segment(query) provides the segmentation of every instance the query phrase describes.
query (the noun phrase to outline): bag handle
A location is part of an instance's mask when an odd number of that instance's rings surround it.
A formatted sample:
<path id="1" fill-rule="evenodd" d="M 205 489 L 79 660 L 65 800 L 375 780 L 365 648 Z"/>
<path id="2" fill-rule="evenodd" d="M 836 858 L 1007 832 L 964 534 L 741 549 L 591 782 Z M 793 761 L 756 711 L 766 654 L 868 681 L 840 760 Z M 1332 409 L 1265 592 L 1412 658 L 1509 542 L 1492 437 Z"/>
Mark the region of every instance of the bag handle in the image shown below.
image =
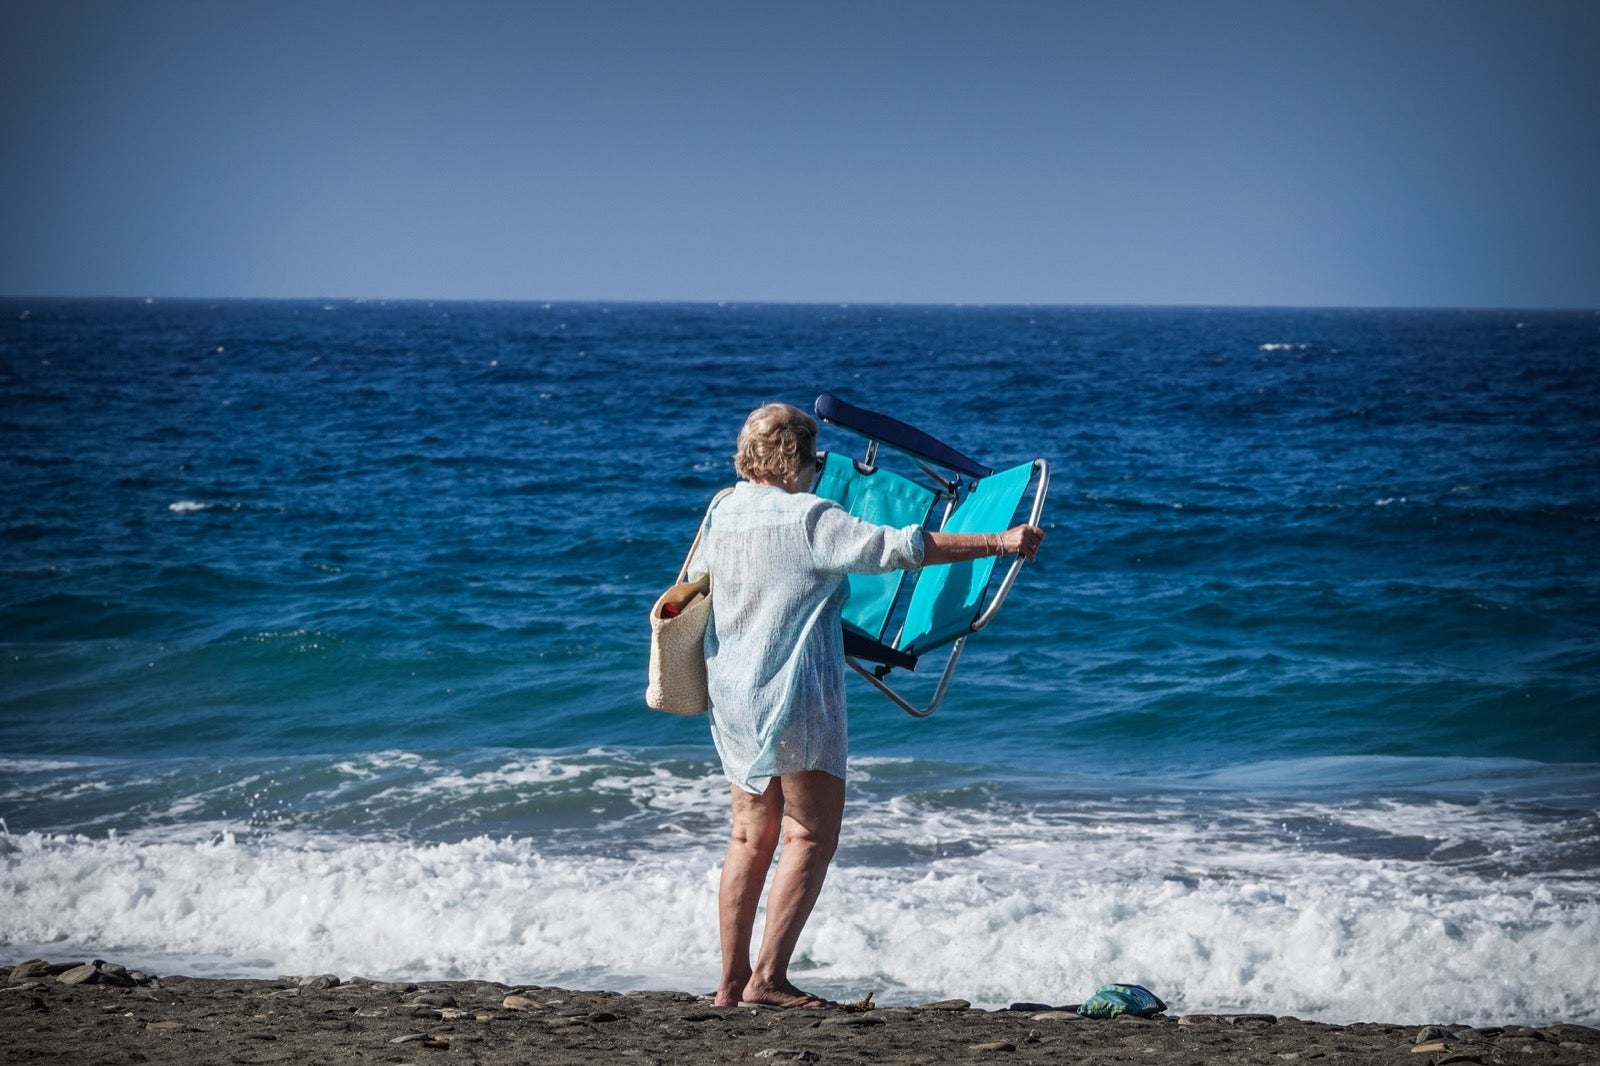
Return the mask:
<path id="1" fill-rule="evenodd" d="M 722 499 L 734 490 L 732 486 L 721 490 L 712 498 L 678 574 L 677 581 L 681 583 L 685 580 L 689 566 L 700 543 L 705 529 L 708 524 L 713 510 Z"/>

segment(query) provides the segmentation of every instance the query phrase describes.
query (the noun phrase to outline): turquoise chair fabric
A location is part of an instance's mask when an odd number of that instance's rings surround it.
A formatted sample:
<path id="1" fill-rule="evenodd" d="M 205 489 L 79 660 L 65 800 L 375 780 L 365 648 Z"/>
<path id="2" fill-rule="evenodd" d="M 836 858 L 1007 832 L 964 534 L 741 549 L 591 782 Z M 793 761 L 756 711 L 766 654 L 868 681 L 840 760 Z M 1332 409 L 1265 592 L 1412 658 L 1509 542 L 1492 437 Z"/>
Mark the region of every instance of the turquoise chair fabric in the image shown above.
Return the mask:
<path id="1" fill-rule="evenodd" d="M 849 456 L 831 452 L 826 455 L 815 490 L 816 495 L 837 502 L 851 514 L 865 521 L 892 526 L 925 525 L 936 497 L 933 491 L 891 471 L 880 469 L 863 473 Z M 843 613 L 845 623 L 880 642 L 906 574 L 900 570 L 881 575 L 848 575 L 849 597 Z"/>
<path id="2" fill-rule="evenodd" d="M 899 649 L 917 655 L 968 634 L 982 609 L 984 597 L 996 560 L 992 557 L 969 562 L 927 567 L 920 573 L 910 599 Z M 979 480 L 942 528 L 947 533 L 996 533 L 1008 529 L 1032 478 L 1033 463 L 1026 463 Z"/>

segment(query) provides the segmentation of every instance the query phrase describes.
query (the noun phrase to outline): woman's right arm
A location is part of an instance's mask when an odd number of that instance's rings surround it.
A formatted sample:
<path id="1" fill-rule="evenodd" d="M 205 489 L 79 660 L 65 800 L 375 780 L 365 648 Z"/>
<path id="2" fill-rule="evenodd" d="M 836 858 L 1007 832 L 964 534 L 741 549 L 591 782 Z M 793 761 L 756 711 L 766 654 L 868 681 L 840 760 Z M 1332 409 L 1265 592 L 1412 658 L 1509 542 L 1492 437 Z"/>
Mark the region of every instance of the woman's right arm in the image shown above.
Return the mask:
<path id="1" fill-rule="evenodd" d="M 1018 554 L 1031 561 L 1035 559 L 1037 550 L 1045 535 L 1044 530 L 1036 526 L 1023 524 L 1000 533 L 960 534 L 937 532 L 925 532 L 923 566 L 946 564 L 996 556 Z"/>

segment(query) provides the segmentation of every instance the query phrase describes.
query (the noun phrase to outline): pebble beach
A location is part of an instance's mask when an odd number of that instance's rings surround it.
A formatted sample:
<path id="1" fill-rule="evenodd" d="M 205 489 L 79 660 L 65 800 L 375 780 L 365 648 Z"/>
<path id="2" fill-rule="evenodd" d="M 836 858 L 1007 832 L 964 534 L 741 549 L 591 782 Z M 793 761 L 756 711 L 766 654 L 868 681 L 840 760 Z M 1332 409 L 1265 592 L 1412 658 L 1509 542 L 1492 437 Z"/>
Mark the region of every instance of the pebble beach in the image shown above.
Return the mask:
<path id="1" fill-rule="evenodd" d="M 1410 1066 L 1456 1063 L 1600 1064 L 1600 1030 L 1576 1024 L 1467 1026 L 1440 1020 L 1336 1025 L 1266 1014 L 1195 1014 L 1100 1020 L 1076 1015 L 1074 1006 L 1021 1001 L 999 1010 L 983 1010 L 957 998 L 908 1007 L 874 1008 L 869 999 L 837 1009 L 714 1008 L 707 996 L 680 991 L 611 992 L 478 981 L 380 981 L 326 974 L 252 981 L 151 975 L 100 960 L 55 962 L 34 959 L 9 967 L 0 996 L 0 1063 L 169 1063 L 649 1063 L 1044 1063 L 1149 1064 L 1234 1063 L 1404 1063 Z"/>

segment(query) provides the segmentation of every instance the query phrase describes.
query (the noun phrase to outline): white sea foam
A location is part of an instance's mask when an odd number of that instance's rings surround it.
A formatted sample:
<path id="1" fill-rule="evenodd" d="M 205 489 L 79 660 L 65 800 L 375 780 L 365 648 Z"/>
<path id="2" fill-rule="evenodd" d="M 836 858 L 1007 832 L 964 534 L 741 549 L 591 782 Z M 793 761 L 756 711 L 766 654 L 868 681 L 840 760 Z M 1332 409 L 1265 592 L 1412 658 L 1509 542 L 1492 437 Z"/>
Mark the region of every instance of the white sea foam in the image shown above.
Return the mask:
<path id="1" fill-rule="evenodd" d="M 1536 875 L 1426 857 L 1374 857 L 1315 838 L 1304 826 L 1336 821 L 1342 831 L 1459 841 L 1510 854 L 1547 836 L 1509 811 L 1470 813 L 1441 804 L 1396 802 L 1337 811 L 1307 803 L 1196 809 L 1179 801 L 1107 799 L 1030 810 L 998 804 L 992 810 L 901 796 L 850 806 L 845 847 L 802 945 L 796 976 L 835 996 L 876 991 L 885 1004 L 958 994 L 992 1007 L 1018 998 L 1072 1003 L 1106 980 L 1140 981 L 1183 1011 L 1256 1010 L 1333 1020 L 1535 1022 L 1600 1020 L 1600 900 L 1591 876 L 1555 885 Z M 0 940 L 8 955 L 105 956 L 159 970 L 260 975 L 325 971 L 381 977 L 476 977 L 597 987 L 710 988 L 715 978 L 718 832 L 675 832 L 678 811 L 711 818 L 723 801 L 719 779 L 625 772 L 602 778 L 599 791 L 620 790 L 666 817 L 627 837 L 596 826 L 603 847 L 578 851 L 529 836 L 426 843 L 283 831 L 251 839 L 215 823 L 108 838 L 34 832 L 0 835 Z M 545 771 L 534 758 L 506 768 L 506 781 L 538 779 Z"/>
<path id="2" fill-rule="evenodd" d="M 86 762 L 72 760 L 24 759 L 0 757 L 0 773 L 16 774 L 39 773 L 66 770 L 72 770 L 91 765 Z"/>
<path id="3" fill-rule="evenodd" d="M 191 500 L 181 500 L 169 504 L 168 510 L 177 514 L 188 514 L 201 512 L 210 509 L 213 505 L 201 501 Z"/>

